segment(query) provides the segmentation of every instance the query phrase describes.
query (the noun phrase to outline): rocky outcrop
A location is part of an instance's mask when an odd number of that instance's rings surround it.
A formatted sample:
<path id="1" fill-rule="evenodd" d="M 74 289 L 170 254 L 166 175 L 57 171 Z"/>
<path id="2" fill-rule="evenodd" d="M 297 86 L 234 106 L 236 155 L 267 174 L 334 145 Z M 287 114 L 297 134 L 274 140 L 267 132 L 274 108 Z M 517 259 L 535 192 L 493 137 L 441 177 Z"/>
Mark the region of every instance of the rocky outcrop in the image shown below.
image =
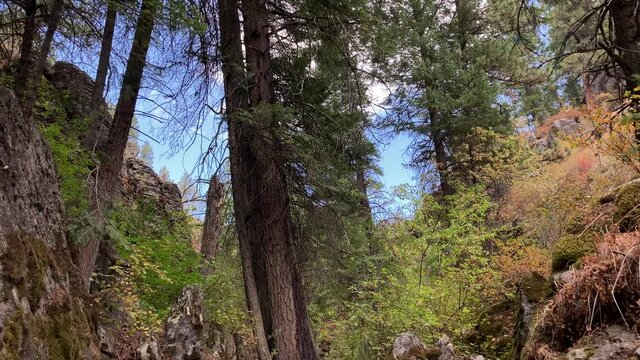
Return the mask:
<path id="1" fill-rule="evenodd" d="M 530 333 L 533 326 L 535 315 L 539 309 L 539 305 L 549 296 L 550 290 L 548 281 L 541 274 L 532 272 L 523 277 L 518 286 L 520 305 L 519 310 L 517 315 L 513 332 L 513 345 L 511 358 L 516 359 L 520 359 L 522 352 L 530 338 Z"/>
<path id="2" fill-rule="evenodd" d="M 203 303 L 202 292 L 200 288 L 196 286 L 189 286 L 184 289 L 180 298 L 165 323 L 164 346 L 164 352 L 170 360 L 192 360 L 201 359 L 203 350 L 202 339 L 204 326 L 203 319 Z"/>
<path id="3" fill-rule="evenodd" d="M 611 325 L 606 328 L 588 336 L 583 339 L 566 352 L 565 357 L 568 360 L 599 360 L 622 359 L 637 359 L 640 355 L 640 340 L 635 333 L 624 327 L 619 325 Z"/>
<path id="4" fill-rule="evenodd" d="M 434 348 L 429 349 L 418 337 L 418 336 L 411 332 L 406 332 L 399 335 L 394 341 L 392 346 L 390 359 L 395 360 L 413 360 L 426 359 L 430 356 L 437 355 L 437 350 Z"/>
<path id="5" fill-rule="evenodd" d="M 477 360 L 484 360 L 483 356 L 465 356 L 456 354 L 454 347 L 448 336 L 444 335 L 436 342 L 435 346 L 428 346 L 423 343 L 417 335 L 411 332 L 406 332 L 397 336 L 393 343 L 387 358 L 391 360 L 466 360 L 470 359 Z"/>
<path id="6" fill-rule="evenodd" d="M 99 148 L 100 144 L 104 144 L 108 135 L 112 119 L 107 109 L 106 103 L 104 101 L 98 106 L 99 110 L 95 114 L 91 114 L 90 107 L 92 93 L 94 86 L 94 81 L 90 76 L 73 64 L 65 62 L 57 62 L 46 76 L 56 90 L 65 95 L 65 99 L 64 104 L 68 119 L 89 119 L 86 132 L 82 140 L 84 145 L 90 149 Z"/>
<path id="7" fill-rule="evenodd" d="M 142 160 L 134 158 L 127 158 L 124 163 L 121 174 L 122 182 L 122 189 L 123 197 L 131 201 L 142 200 L 150 200 L 155 202 L 159 208 L 166 213 L 170 213 L 182 210 L 182 200 L 180 191 L 177 185 L 173 183 L 164 181 L 156 174 L 152 168 L 145 164 Z"/>
<path id="8" fill-rule="evenodd" d="M 489 306 L 486 310 L 481 313 L 473 330 L 466 334 L 466 339 L 470 343 L 475 344 L 480 352 L 492 358 L 500 358 L 509 353 L 511 350 L 513 339 L 512 327 L 518 310 L 518 305 L 517 301 L 508 299 Z"/>
<path id="9" fill-rule="evenodd" d="M 23 118 L 19 105 L 13 93 L 5 88 L 0 88 L 0 349 L 0 359 L 72 359 L 95 358 L 98 350 L 93 345 L 87 314 L 80 299 L 73 290 L 78 289 L 77 276 L 72 265 L 64 229 L 63 210 L 55 169 L 48 147 L 37 130 L 33 120 Z"/>

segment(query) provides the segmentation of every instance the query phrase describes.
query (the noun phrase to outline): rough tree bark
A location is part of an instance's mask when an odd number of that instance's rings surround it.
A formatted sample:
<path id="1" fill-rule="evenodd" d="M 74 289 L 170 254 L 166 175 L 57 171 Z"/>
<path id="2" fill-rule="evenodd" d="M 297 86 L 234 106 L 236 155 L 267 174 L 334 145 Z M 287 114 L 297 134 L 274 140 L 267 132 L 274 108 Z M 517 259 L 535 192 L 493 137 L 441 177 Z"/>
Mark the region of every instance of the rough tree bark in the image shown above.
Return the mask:
<path id="1" fill-rule="evenodd" d="M 254 258 L 251 247 L 251 239 L 260 236 L 254 222 L 248 220 L 252 210 L 248 194 L 252 193 L 255 186 L 253 179 L 240 175 L 249 173 L 249 165 L 253 162 L 251 151 L 247 137 L 251 132 L 246 123 L 234 119 L 241 112 L 248 107 L 248 93 L 246 87 L 246 79 L 242 49 L 242 42 L 238 0 L 218 0 L 220 35 L 220 49 L 224 79 L 225 105 L 225 116 L 228 124 L 230 160 L 234 208 L 234 212 L 240 248 L 247 301 L 252 317 L 257 346 L 257 352 L 260 360 L 267 360 L 271 358 L 266 334 L 270 332 L 270 322 L 268 306 L 263 313 L 258 287 L 256 281 L 260 281 L 262 288 L 266 290 L 266 279 L 257 277 L 256 274 L 264 274 L 264 264 L 254 264 Z"/>
<path id="2" fill-rule="evenodd" d="M 254 211 L 250 220 L 258 224 L 260 237 L 252 240 L 252 246 L 259 245 L 264 252 L 268 293 L 271 313 L 272 331 L 269 335 L 273 338 L 274 351 L 279 360 L 311 360 L 319 358 L 316 349 L 310 327 L 302 281 L 298 272 L 293 243 L 293 237 L 282 147 L 276 132 L 277 120 L 267 106 L 275 101 L 272 85 L 272 76 L 268 11 L 264 0 L 246 0 L 242 5 L 244 38 L 247 73 L 251 74 L 249 85 L 249 96 L 253 119 L 253 140 L 250 144 L 251 157 L 254 162 L 251 173 L 238 175 L 251 176 L 258 184 L 249 196 Z"/>
<path id="3" fill-rule="evenodd" d="M 97 185 L 96 193 L 92 194 L 92 207 L 99 213 L 103 213 L 102 209 L 107 209 L 113 199 L 117 197 L 118 191 L 119 176 L 139 91 L 141 86 L 143 72 L 146 64 L 146 57 L 150 43 L 156 15 L 159 5 L 158 0 L 143 0 L 134 35 L 133 42 L 126 67 L 119 99 L 108 139 L 103 149 L 104 155 L 96 177 Z M 78 251 L 77 260 L 80 273 L 85 285 L 85 290 L 89 291 L 90 278 L 94 268 L 100 247 L 101 239 L 93 239 Z"/>
<path id="4" fill-rule="evenodd" d="M 440 191 L 442 195 L 449 195 L 454 194 L 455 190 L 449 181 L 448 162 L 445 145 L 443 130 L 439 128 L 439 116 L 436 111 L 430 110 L 429 113 L 430 120 L 431 136 L 434 148 L 434 157 L 436 164 L 436 169 L 438 173 L 440 182 Z"/>
<path id="5" fill-rule="evenodd" d="M 614 62 L 621 66 L 625 79 L 627 90 L 633 91 L 633 89 L 639 85 L 638 81 L 633 77 L 640 75 L 640 19 L 637 9 L 640 4 L 638 0 L 614 0 L 610 2 L 609 9 L 614 25 L 614 35 L 615 33 L 614 45 L 617 51 L 618 55 L 613 58 Z"/>
<path id="6" fill-rule="evenodd" d="M 633 92 L 640 84 L 636 76 L 640 76 L 640 17 L 638 14 L 639 0 L 614 0 L 609 3 L 609 9 L 614 25 L 614 33 L 615 35 L 614 44 L 617 54 L 610 50 L 607 52 L 613 57 L 613 61 L 621 67 L 625 80 L 625 87 L 627 91 Z M 636 146 L 640 146 L 640 124 L 637 120 L 635 123 L 635 134 Z M 636 111 L 640 106 L 635 104 Z"/>
<path id="7" fill-rule="evenodd" d="M 18 65 L 15 80 L 14 91 L 16 97 L 22 106 L 28 87 L 29 74 L 33 64 L 33 46 L 35 34 L 38 30 L 36 19 L 36 15 L 38 7 L 36 0 L 25 0 L 22 6 L 25 13 L 25 22 L 23 28 L 23 33 L 21 39 L 20 57 L 18 61 Z"/>
<path id="8" fill-rule="evenodd" d="M 206 260 L 211 260 L 216 256 L 219 244 L 219 241 L 222 229 L 222 208 L 224 200 L 224 186 L 220 181 L 218 175 L 212 175 L 207 193 L 206 206 L 206 210 L 201 241 L 201 253 Z M 213 269 L 208 263 L 203 269 L 203 274 L 208 275 L 212 273 Z"/>
<path id="9" fill-rule="evenodd" d="M 241 35 L 237 0 L 224 0 L 219 2 L 221 43 L 227 112 L 234 208 L 243 262 L 248 301 L 254 317 L 258 341 L 262 342 L 265 334 L 269 337 L 271 349 L 278 359 L 314 360 L 318 358 L 309 325 L 301 279 L 297 271 L 293 249 L 288 197 L 281 146 L 274 131 L 275 120 L 270 111 L 263 106 L 273 102 L 273 92 L 271 86 L 271 75 L 267 10 L 263 1 L 248 1 L 243 3 L 242 12 L 244 23 L 244 43 L 246 51 L 246 65 L 243 61 Z M 269 350 L 259 345 L 261 358 L 269 358 Z M 248 95 L 245 83 L 247 73 L 251 74 Z M 253 121 L 243 121 L 240 117 L 251 113 Z"/>

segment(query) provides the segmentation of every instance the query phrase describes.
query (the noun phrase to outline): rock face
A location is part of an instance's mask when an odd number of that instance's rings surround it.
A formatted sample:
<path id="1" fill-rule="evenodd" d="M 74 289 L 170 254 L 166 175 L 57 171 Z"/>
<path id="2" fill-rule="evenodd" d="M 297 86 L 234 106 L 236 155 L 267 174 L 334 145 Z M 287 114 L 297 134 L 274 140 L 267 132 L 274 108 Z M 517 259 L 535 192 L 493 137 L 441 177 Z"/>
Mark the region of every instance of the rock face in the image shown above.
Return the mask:
<path id="1" fill-rule="evenodd" d="M 122 180 L 123 197 L 130 200 L 151 200 L 155 201 L 160 209 L 167 213 L 169 213 L 182 210 L 182 200 L 179 188 L 176 184 L 164 181 L 154 172 L 152 168 L 145 164 L 142 160 L 134 158 L 127 158 L 124 163 L 121 174 Z"/>
<path id="2" fill-rule="evenodd" d="M 77 275 L 73 270 L 64 230 L 63 209 L 53 163 L 48 147 L 37 130 L 33 119 L 24 119 L 14 94 L 6 88 L 0 88 L 0 359 L 78 359 L 94 357 L 90 328 L 82 303 L 73 290 L 78 288 Z"/>
<path id="3" fill-rule="evenodd" d="M 455 351 L 452 343 L 447 335 L 443 335 L 436 343 L 436 347 L 440 353 L 438 360 L 456 360 Z"/>
<path id="4" fill-rule="evenodd" d="M 577 344 L 566 353 L 566 360 L 598 360 L 621 359 L 637 359 L 640 355 L 640 339 L 631 331 L 619 325 L 611 325 L 599 333 L 584 339 L 587 344 Z"/>
<path id="5" fill-rule="evenodd" d="M 203 348 L 201 339 L 203 334 L 203 307 L 202 292 L 200 288 L 196 286 L 189 286 L 184 289 L 180 298 L 172 310 L 171 314 L 165 323 L 164 352 L 170 360 L 194 360 L 201 359 Z"/>
<path id="6" fill-rule="evenodd" d="M 521 281 L 518 287 L 520 300 L 520 308 L 518 312 L 514 329 L 512 359 L 520 359 L 523 350 L 530 338 L 530 331 L 538 307 L 549 294 L 549 285 L 547 279 L 536 272 L 532 272 L 525 276 Z"/>
<path id="7" fill-rule="evenodd" d="M 480 314 L 476 325 L 473 330 L 467 334 L 467 340 L 471 343 L 476 344 L 479 351 L 491 358 L 502 358 L 511 351 L 513 340 L 513 333 L 512 329 L 515 317 L 518 310 L 518 301 L 506 300 L 490 306 Z"/>
<path id="8" fill-rule="evenodd" d="M 64 62 L 57 62 L 53 67 L 50 74 L 47 76 L 54 87 L 62 93 L 66 94 L 65 110 L 69 119 L 80 118 L 86 118 L 90 113 L 90 109 L 91 97 L 94 86 L 94 80 L 83 71 L 73 64 Z M 106 104 L 104 101 L 100 104 L 98 113 L 92 115 L 91 124 L 88 124 L 88 129 L 83 140 L 84 145 L 89 149 L 93 149 L 104 143 L 108 135 L 109 129 L 112 122 L 112 118 L 108 112 Z"/>

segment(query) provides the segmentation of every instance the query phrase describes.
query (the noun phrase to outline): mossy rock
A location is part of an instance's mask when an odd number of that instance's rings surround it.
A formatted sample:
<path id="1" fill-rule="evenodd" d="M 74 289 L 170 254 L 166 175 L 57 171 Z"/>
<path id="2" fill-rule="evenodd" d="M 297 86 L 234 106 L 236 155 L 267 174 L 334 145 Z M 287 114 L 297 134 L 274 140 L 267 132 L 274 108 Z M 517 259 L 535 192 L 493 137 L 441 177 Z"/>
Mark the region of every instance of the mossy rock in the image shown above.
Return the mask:
<path id="1" fill-rule="evenodd" d="M 614 203 L 615 207 L 613 215 L 613 221 L 619 225 L 622 231 L 632 231 L 636 229 L 640 223 L 640 181 L 634 180 L 620 187 L 615 197 Z"/>
<path id="2" fill-rule="evenodd" d="M 552 251 L 552 271 L 553 273 L 566 270 L 572 265 L 578 262 L 578 260 L 584 256 L 595 252 L 596 248 L 595 244 L 596 240 L 595 236 L 591 234 L 575 235 L 571 234 L 560 238 L 553 244 Z"/>
<path id="3" fill-rule="evenodd" d="M 579 234 L 583 232 L 586 226 L 585 221 L 582 215 L 577 215 L 573 217 L 568 221 L 565 229 L 566 233 L 571 234 Z"/>
<path id="4" fill-rule="evenodd" d="M 514 318 L 517 310 L 517 303 L 513 300 L 509 299 L 493 305 L 482 312 L 477 322 L 473 338 L 467 339 L 477 345 L 480 352 L 485 355 L 493 359 L 503 358 L 510 351 L 511 347 L 512 330 Z"/>
<path id="5" fill-rule="evenodd" d="M 531 272 L 523 277 L 519 283 L 519 287 L 522 294 L 527 297 L 528 302 L 538 303 L 546 299 L 552 295 L 551 284 L 549 280 L 537 272 Z"/>

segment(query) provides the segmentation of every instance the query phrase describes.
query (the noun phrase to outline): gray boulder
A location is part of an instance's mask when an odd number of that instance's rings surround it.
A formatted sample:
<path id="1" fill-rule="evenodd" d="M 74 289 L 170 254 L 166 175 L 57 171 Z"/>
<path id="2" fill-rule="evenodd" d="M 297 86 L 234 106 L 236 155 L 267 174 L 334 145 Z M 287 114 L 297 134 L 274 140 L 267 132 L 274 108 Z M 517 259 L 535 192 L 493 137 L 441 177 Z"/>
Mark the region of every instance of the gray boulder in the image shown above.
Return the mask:
<path id="1" fill-rule="evenodd" d="M 437 350 L 433 349 L 429 349 L 418 337 L 418 336 L 411 332 L 406 332 L 401 334 L 394 340 L 390 358 L 393 360 L 415 360 L 428 359 L 429 354 L 432 354 Z"/>
<path id="2" fill-rule="evenodd" d="M 569 360 L 598 360 L 621 359 L 629 359 L 638 358 L 640 346 L 640 339 L 631 331 L 619 325 L 612 325 L 595 335 L 578 342 L 579 344 L 568 350 L 565 358 Z"/>
<path id="3" fill-rule="evenodd" d="M 184 288 L 181 296 L 165 323 L 164 346 L 164 353 L 172 360 L 196 360 L 201 359 L 203 350 L 202 338 L 203 334 L 203 297 L 201 289 L 196 286 L 189 286 Z"/>

